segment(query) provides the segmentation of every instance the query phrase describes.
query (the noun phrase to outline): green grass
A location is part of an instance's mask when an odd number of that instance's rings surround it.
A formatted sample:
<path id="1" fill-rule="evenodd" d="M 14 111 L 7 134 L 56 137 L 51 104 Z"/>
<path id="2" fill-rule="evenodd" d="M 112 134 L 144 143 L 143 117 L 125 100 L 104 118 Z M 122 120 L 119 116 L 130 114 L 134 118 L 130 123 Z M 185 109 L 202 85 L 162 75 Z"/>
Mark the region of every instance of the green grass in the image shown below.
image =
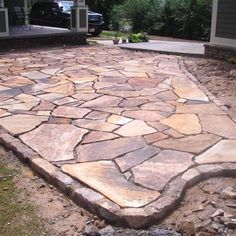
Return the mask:
<path id="1" fill-rule="evenodd" d="M 36 236 L 41 235 L 42 231 L 43 224 L 43 220 L 37 217 L 35 207 L 31 204 L 27 202 L 27 198 L 25 201 L 26 194 L 22 190 L 17 188 L 13 181 L 13 176 L 18 173 L 14 170 L 10 170 L 4 166 L 0 158 L 0 235 L 9 236 L 32 236 L 32 235 Z M 20 199 L 23 197 L 22 202 Z"/>
<path id="2" fill-rule="evenodd" d="M 115 37 L 117 33 L 116 31 L 103 31 L 101 34 L 102 37 Z M 128 37 L 129 35 L 129 33 L 119 32 L 118 38 L 119 37 L 124 37 L 122 36 Z"/>

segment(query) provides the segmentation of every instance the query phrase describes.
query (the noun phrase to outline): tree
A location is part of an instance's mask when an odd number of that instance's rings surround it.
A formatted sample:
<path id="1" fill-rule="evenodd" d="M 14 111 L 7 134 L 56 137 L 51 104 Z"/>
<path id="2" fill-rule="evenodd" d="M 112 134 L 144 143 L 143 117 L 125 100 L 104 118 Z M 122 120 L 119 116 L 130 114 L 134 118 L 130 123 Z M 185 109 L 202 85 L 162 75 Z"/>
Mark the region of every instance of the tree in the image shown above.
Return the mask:
<path id="1" fill-rule="evenodd" d="M 105 23 L 105 26 L 108 27 L 110 22 L 110 13 L 112 10 L 114 6 L 114 5 L 121 4 L 125 1 L 123 0 L 86 0 L 86 2 L 90 9 L 100 13 L 103 14 Z"/>

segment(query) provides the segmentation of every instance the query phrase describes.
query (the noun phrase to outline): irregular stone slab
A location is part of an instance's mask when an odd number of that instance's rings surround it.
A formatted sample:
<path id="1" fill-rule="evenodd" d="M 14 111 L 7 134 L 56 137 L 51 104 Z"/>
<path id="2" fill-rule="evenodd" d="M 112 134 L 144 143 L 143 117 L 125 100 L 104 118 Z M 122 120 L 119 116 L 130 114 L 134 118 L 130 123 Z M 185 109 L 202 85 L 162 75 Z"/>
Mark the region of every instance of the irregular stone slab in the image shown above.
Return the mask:
<path id="1" fill-rule="evenodd" d="M 222 139 L 218 136 L 211 134 L 198 134 L 200 135 L 190 136 L 186 137 L 177 139 L 176 138 L 172 138 L 159 141 L 154 143 L 153 145 L 157 146 L 164 149 L 172 149 L 194 153 L 199 153 L 205 150 L 210 147 Z"/>
<path id="2" fill-rule="evenodd" d="M 136 111 L 126 111 L 122 113 L 122 115 L 135 119 L 137 119 L 147 121 L 158 121 L 164 118 L 163 116 L 154 111 L 138 110 Z"/>
<path id="3" fill-rule="evenodd" d="M 76 151 L 78 156 L 78 161 L 81 162 L 100 160 L 110 160 L 127 153 L 141 148 L 145 146 L 146 146 L 146 144 L 143 138 L 135 137 L 133 138 L 121 138 L 113 140 L 104 141 L 96 143 L 91 144 L 81 145 L 78 147 Z"/>
<path id="4" fill-rule="evenodd" d="M 88 101 L 96 98 L 102 96 L 101 94 L 94 94 L 84 93 L 78 92 L 80 93 L 73 94 L 72 97 L 73 97 L 79 101 Z"/>
<path id="5" fill-rule="evenodd" d="M 151 143 L 157 142 L 157 141 L 165 139 L 169 137 L 169 136 L 161 132 L 155 132 L 157 133 L 150 134 L 145 136 L 145 138 L 146 142 L 150 144 Z"/>
<path id="6" fill-rule="evenodd" d="M 55 75 L 61 68 L 59 67 L 54 68 L 42 69 L 41 72 L 45 74 L 51 75 Z"/>
<path id="7" fill-rule="evenodd" d="M 173 91 L 181 98 L 183 98 L 189 100 L 193 100 L 206 101 L 206 102 L 210 100 L 208 98 L 199 88 L 195 87 L 196 88 L 177 88 Z"/>
<path id="8" fill-rule="evenodd" d="M 226 113 L 224 112 L 214 104 L 212 103 L 210 104 L 203 104 L 189 105 L 185 105 L 177 106 L 176 114 L 177 113 L 185 113 L 192 114 L 190 113 L 201 114 L 210 114 L 221 115 Z"/>
<path id="9" fill-rule="evenodd" d="M 46 116 L 40 116 L 26 115 L 16 114 L 18 115 L 14 115 L 7 117 L 1 118 L 0 121 L 0 125 L 2 126 L 11 133 L 15 135 L 22 133 L 27 132 L 33 129 L 39 125 L 43 122 L 48 120 L 48 117 Z"/>
<path id="10" fill-rule="evenodd" d="M 43 124 L 38 128 L 31 132 L 20 136 L 21 140 L 34 150 L 40 154 L 43 158 L 49 161 L 63 161 L 75 159 L 73 153 L 74 149 L 82 139 L 83 137 L 88 131 L 84 129 L 78 128 L 72 125 L 63 124 L 57 125 L 59 124 Z"/>
<path id="11" fill-rule="evenodd" d="M 18 100 L 19 100 L 19 101 L 27 103 L 32 102 L 36 102 L 40 101 L 40 99 L 34 96 L 27 94 L 23 94 L 23 93 L 19 95 L 14 98 Z"/>
<path id="12" fill-rule="evenodd" d="M 97 111 L 93 111 L 87 115 L 86 118 L 88 119 L 97 120 L 101 120 L 105 121 L 110 115 L 110 114 L 106 112 Z"/>
<path id="13" fill-rule="evenodd" d="M 97 99 L 92 100 L 87 102 L 80 106 L 83 107 L 90 107 L 88 108 L 93 107 L 117 107 L 120 102 L 121 102 L 122 98 L 119 98 L 117 97 L 104 95 L 104 96 L 96 98 Z"/>
<path id="14" fill-rule="evenodd" d="M 110 161 L 101 161 L 97 162 L 85 163 L 70 165 L 62 165 L 62 171 L 68 174 L 74 178 L 84 183 L 97 191 L 101 193 L 111 200 L 117 204 L 122 207 L 140 207 L 147 204 L 152 201 L 158 198 L 160 193 L 155 191 L 151 191 L 137 186 L 133 184 L 126 180 L 124 176 L 119 172 L 114 164 Z"/>
<path id="15" fill-rule="evenodd" d="M 28 85 L 34 84 L 34 82 L 24 77 L 20 76 L 16 76 L 12 77 L 9 79 L 5 81 L 3 82 L 5 83 L 0 83 L 6 86 L 12 87 L 14 88 L 18 87 L 22 87 Z"/>
<path id="16" fill-rule="evenodd" d="M 32 108 L 37 106 L 39 102 L 31 102 L 27 103 L 21 103 L 8 105 L 0 106 L 0 108 L 6 109 L 11 112 L 20 110 L 24 111 L 28 111 L 32 109 Z"/>
<path id="17" fill-rule="evenodd" d="M 158 111 L 167 112 L 171 112 L 175 111 L 175 106 L 172 105 L 164 102 L 149 102 L 151 103 L 147 103 L 141 106 L 141 109 L 144 110 Z"/>
<path id="18" fill-rule="evenodd" d="M 200 126 L 199 120 L 197 116 L 193 114 L 175 114 L 159 122 L 170 127 L 183 134 L 187 134 L 188 135 L 193 134 L 197 134 L 201 132 L 201 124 Z"/>
<path id="19" fill-rule="evenodd" d="M 124 99 L 119 105 L 119 107 L 135 107 L 143 104 L 147 102 L 148 101 L 147 99 L 137 98 L 131 98 L 127 99 Z"/>
<path id="20" fill-rule="evenodd" d="M 148 146 L 143 148 L 127 154 L 121 157 L 115 159 L 116 162 L 120 168 L 122 172 L 124 172 L 133 167 L 147 160 L 155 155 L 161 151 L 157 148 Z"/>
<path id="21" fill-rule="evenodd" d="M 154 80 L 146 79 L 131 79 L 127 82 L 136 90 L 141 90 L 145 88 L 152 88 L 156 86 L 158 82 Z"/>
<path id="22" fill-rule="evenodd" d="M 52 104 L 52 103 L 45 101 L 41 101 L 41 102 L 38 106 L 33 109 L 33 111 L 50 111 L 54 109 L 55 105 Z"/>
<path id="23" fill-rule="evenodd" d="M 73 107 L 65 106 L 60 106 L 54 110 L 52 114 L 54 116 L 59 117 L 74 118 L 79 119 L 77 118 L 82 118 L 88 114 L 91 110 L 84 108 Z"/>
<path id="24" fill-rule="evenodd" d="M 76 84 L 78 84 L 90 82 L 92 82 L 96 80 L 98 78 L 95 76 L 77 76 L 79 77 L 74 77 L 67 79 Z"/>
<path id="25" fill-rule="evenodd" d="M 3 98 L 11 98 L 18 95 L 22 93 L 22 90 L 19 88 L 11 88 L 13 89 L 9 89 L 0 91 L 0 97 Z"/>
<path id="26" fill-rule="evenodd" d="M 6 110 L 0 109 L 0 117 L 4 117 L 10 115 L 12 113 L 8 113 Z"/>
<path id="27" fill-rule="evenodd" d="M 74 85 L 71 83 L 67 83 L 65 84 L 64 84 L 54 87 L 47 89 L 43 90 L 46 92 L 53 93 L 57 93 L 62 94 L 69 95 L 73 94 L 75 89 L 74 90 Z"/>
<path id="28" fill-rule="evenodd" d="M 45 93 L 47 94 L 38 95 L 37 97 L 43 100 L 50 101 L 52 101 L 60 99 L 65 97 L 65 96 L 64 94 L 54 93 Z"/>
<path id="29" fill-rule="evenodd" d="M 114 132 L 122 136 L 126 137 L 139 136 L 153 133 L 157 132 L 157 130 L 147 125 L 144 121 L 139 120 L 135 120 L 133 121 L 128 123 L 123 126 Z"/>
<path id="30" fill-rule="evenodd" d="M 61 99 L 60 99 L 53 102 L 55 104 L 60 106 L 61 105 L 69 104 L 70 103 L 77 102 L 77 100 L 70 97 L 66 97 Z"/>
<path id="31" fill-rule="evenodd" d="M 133 78 L 131 77 L 136 78 L 148 78 L 148 75 L 146 73 L 142 72 L 136 72 L 122 71 L 121 73 L 127 77 Z"/>
<path id="32" fill-rule="evenodd" d="M 119 136 L 115 134 L 106 132 L 98 131 L 93 131 L 89 133 L 84 139 L 82 143 L 84 144 L 89 143 L 97 142 L 107 140 L 116 139 L 114 138 L 119 138 Z"/>
<path id="33" fill-rule="evenodd" d="M 199 117 L 204 131 L 218 135 L 231 139 L 236 139 L 236 124 L 226 115 L 209 115 L 205 114 L 201 115 L 200 113 Z"/>
<path id="34" fill-rule="evenodd" d="M 73 121 L 73 124 L 80 127 L 93 130 L 102 131 L 110 132 L 118 128 L 120 126 L 114 125 L 116 124 L 111 124 L 107 122 L 100 120 L 93 120 L 85 119 L 81 119 L 79 120 Z"/>
<path id="35" fill-rule="evenodd" d="M 119 91 L 103 90 L 97 90 L 97 93 L 101 94 L 105 94 L 109 95 L 114 96 L 125 98 L 130 98 L 137 97 L 141 94 L 137 91 Z"/>
<path id="36" fill-rule="evenodd" d="M 169 136 L 175 138 L 175 139 L 184 137 L 184 135 L 171 128 L 169 129 L 165 130 L 162 132 Z"/>
<path id="37" fill-rule="evenodd" d="M 211 148 L 202 154 L 198 156 L 195 158 L 195 162 L 199 164 L 214 163 L 232 162 L 236 162 L 236 140 L 222 140 Z"/>
<path id="38" fill-rule="evenodd" d="M 127 84 L 115 84 L 113 83 L 112 85 L 108 87 L 104 87 L 104 89 L 110 90 L 113 91 L 133 91 L 134 89 L 130 86 Z"/>
<path id="39" fill-rule="evenodd" d="M 117 115 L 111 115 L 108 119 L 107 121 L 110 123 L 111 123 L 119 125 L 123 125 L 133 120 L 126 117 Z"/>
<path id="40" fill-rule="evenodd" d="M 27 72 L 20 74 L 23 76 L 31 80 L 39 80 L 49 78 L 50 76 L 45 74 L 38 71 L 29 71 L 31 72 Z"/>
<path id="41" fill-rule="evenodd" d="M 156 190 L 161 191 L 172 178 L 183 172 L 187 169 L 193 164 L 192 159 L 193 155 L 183 152 L 167 150 L 161 152 L 156 156 L 147 161 L 140 165 L 131 169 L 134 175 L 134 181 L 139 184 Z"/>
<path id="42" fill-rule="evenodd" d="M 174 101 L 178 99 L 179 98 L 175 93 L 170 90 L 166 91 L 164 91 L 157 94 L 156 96 L 161 99 L 165 101 Z"/>

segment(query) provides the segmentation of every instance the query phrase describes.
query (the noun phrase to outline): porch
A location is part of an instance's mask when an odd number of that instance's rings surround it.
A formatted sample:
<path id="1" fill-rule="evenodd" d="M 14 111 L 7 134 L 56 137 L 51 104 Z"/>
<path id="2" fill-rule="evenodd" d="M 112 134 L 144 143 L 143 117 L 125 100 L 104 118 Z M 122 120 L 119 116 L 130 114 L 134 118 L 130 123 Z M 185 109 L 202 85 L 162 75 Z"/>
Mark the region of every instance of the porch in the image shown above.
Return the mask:
<path id="1" fill-rule="evenodd" d="M 35 25 L 30 25 L 29 22 L 28 15 L 30 7 L 32 4 L 32 0 L 30 5 L 28 0 L 12 0 L 8 1 L 4 0 L 0 0 L 0 51 L 12 49 L 32 47 L 38 46 L 59 45 L 82 45 L 86 44 L 86 35 L 88 31 L 88 21 L 77 16 L 83 11 L 87 11 L 87 7 L 84 0 L 79 2 L 75 0 L 72 9 L 71 7 L 72 16 L 76 16 L 71 18 L 71 25 L 70 29 L 43 26 Z M 22 14 L 22 18 L 20 24 L 16 24 L 16 21 L 14 21 L 12 16 L 18 9 Z M 83 24 L 83 28 L 80 23 L 81 20 L 86 23 L 86 28 Z M 33 2 L 38 2 L 41 0 L 34 0 Z M 86 18 L 88 14 L 82 14 Z"/>

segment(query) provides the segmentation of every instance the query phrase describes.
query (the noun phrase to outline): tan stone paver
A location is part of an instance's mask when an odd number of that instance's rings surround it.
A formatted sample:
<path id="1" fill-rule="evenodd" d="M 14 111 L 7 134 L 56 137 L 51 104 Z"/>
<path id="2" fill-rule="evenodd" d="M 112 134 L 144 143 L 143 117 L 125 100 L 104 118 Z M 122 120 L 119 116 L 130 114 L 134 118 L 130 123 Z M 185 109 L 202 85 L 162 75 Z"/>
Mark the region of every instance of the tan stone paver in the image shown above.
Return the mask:
<path id="1" fill-rule="evenodd" d="M 201 175 L 225 173 L 236 165 L 236 123 L 228 116 L 226 108 L 222 109 L 211 94 L 198 85 L 195 78 L 186 71 L 180 57 L 139 52 L 124 51 L 115 47 L 93 46 L 87 47 L 45 50 L 35 52 L 3 54 L 0 78 L 0 127 L 0 141 L 17 153 L 25 161 L 48 180 L 71 195 L 75 200 L 106 219 L 124 222 L 131 227 L 141 227 L 166 214 L 180 200 L 185 187 L 201 179 Z"/>

